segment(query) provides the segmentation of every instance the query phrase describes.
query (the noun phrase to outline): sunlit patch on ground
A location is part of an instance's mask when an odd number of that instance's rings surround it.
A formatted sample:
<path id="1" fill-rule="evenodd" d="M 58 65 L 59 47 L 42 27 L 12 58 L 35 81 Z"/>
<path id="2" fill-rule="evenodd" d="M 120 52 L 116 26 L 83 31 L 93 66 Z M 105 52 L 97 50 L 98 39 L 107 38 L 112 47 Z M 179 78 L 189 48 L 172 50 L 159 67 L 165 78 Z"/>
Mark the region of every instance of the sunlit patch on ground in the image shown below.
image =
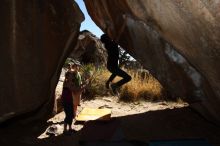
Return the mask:
<path id="1" fill-rule="evenodd" d="M 170 109 L 182 108 L 188 106 L 188 104 L 184 102 L 168 102 L 164 101 L 158 102 L 152 102 L 140 101 L 131 103 L 119 102 L 117 97 L 101 97 L 94 99 L 96 100 L 85 101 L 81 102 L 81 106 L 78 107 L 78 113 L 84 109 L 85 107 L 92 108 L 106 108 L 111 109 L 112 113 L 111 112 L 111 117 L 120 117 L 144 113 L 151 111 Z M 45 132 L 41 134 L 38 138 L 38 139 L 42 139 L 47 138 L 53 135 L 54 136 L 58 136 L 63 134 L 63 120 L 65 115 L 64 112 L 62 112 L 52 117 L 54 118 L 49 119 L 48 122 L 50 126 L 46 129 L 45 128 Z M 77 131 L 81 130 L 84 126 L 81 124 L 73 124 L 73 128 Z M 54 134 L 48 134 L 48 130 L 54 130 Z"/>

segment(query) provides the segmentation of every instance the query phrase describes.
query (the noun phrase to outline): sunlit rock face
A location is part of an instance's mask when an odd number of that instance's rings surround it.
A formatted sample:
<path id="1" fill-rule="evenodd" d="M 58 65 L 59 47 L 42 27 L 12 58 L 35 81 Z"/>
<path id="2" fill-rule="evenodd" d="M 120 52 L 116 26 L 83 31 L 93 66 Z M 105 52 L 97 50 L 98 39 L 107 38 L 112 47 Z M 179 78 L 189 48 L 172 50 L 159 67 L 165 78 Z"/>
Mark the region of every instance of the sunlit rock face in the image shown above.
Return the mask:
<path id="1" fill-rule="evenodd" d="M 74 1 L 70 0 L 60 1 L 62 0 L 2 0 L 0 8 L 2 13 L 1 12 L 0 43 L 1 50 L 0 57 L 1 58 L 0 65 L 1 69 L 0 76 L 0 122 L 10 118 L 24 113 L 41 110 L 38 115 L 48 114 L 52 110 L 54 99 L 54 90 L 56 86 L 62 66 L 67 56 L 72 51 L 71 49 L 75 47 L 69 44 L 75 45 L 78 37 L 80 25 L 84 17 L 79 8 Z"/>
<path id="2" fill-rule="evenodd" d="M 168 89 L 172 96 L 179 97 L 186 97 L 189 101 L 193 101 L 190 105 L 195 108 L 208 118 L 213 118 L 213 120 L 219 121 L 220 105 L 220 47 L 220 0 L 137 0 L 98 0 L 94 1 L 88 0 L 84 0 L 87 8 L 92 18 L 101 29 L 106 32 L 122 46 L 126 50 L 137 59 L 141 61 L 146 68 Z"/>
<path id="3" fill-rule="evenodd" d="M 105 65 L 107 61 L 107 51 L 104 47 L 104 46 L 101 42 L 99 38 L 98 38 L 93 34 L 90 32 L 86 30 L 85 30 L 81 32 L 78 38 L 77 44 L 73 50 L 73 51 L 70 56 L 71 57 L 79 61 L 83 64 L 87 64 L 92 63 L 98 66 L 103 65 Z"/>

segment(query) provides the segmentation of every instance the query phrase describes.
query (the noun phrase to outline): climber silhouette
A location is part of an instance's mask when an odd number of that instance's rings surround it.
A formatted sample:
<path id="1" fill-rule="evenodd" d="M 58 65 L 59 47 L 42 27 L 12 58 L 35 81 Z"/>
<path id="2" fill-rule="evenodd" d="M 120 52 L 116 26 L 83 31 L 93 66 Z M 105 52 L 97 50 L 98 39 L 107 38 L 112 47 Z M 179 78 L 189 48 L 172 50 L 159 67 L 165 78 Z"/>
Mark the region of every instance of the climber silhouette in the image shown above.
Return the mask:
<path id="1" fill-rule="evenodd" d="M 119 59 L 119 48 L 117 43 L 110 38 L 107 34 L 103 34 L 101 37 L 101 40 L 107 50 L 108 55 L 107 62 L 107 69 L 112 73 L 108 80 L 107 80 L 106 84 L 106 88 L 109 89 L 109 87 L 111 87 L 113 93 L 118 95 L 118 88 L 122 86 L 124 84 L 130 81 L 131 80 L 131 76 L 126 73 L 125 71 L 121 70 L 118 63 Z M 115 83 L 111 83 L 116 76 L 118 76 L 122 77 L 122 79 Z M 110 83 L 110 86 L 109 85 Z"/>

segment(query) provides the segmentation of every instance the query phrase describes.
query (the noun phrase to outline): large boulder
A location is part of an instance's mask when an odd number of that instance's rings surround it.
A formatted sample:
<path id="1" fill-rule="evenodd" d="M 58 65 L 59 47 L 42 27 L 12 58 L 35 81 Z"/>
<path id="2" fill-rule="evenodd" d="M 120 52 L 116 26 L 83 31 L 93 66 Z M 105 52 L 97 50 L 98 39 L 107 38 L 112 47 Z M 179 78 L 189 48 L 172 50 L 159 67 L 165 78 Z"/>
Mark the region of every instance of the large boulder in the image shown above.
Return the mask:
<path id="1" fill-rule="evenodd" d="M 92 63 L 98 65 L 105 65 L 107 61 L 107 51 L 104 47 L 104 46 L 100 40 L 100 39 L 95 36 L 95 35 L 90 32 L 86 30 L 83 31 L 79 33 L 81 34 L 79 35 L 77 44 L 73 50 L 70 56 L 72 58 L 78 60 L 82 63 L 85 64 Z"/>
<path id="2" fill-rule="evenodd" d="M 218 63 L 220 60 L 220 2 L 217 0 L 140 0 L 137 1 L 133 0 L 98 0 L 94 1 L 88 0 L 84 0 L 85 3 L 90 15 L 95 22 L 102 30 L 106 32 L 114 39 L 125 49 L 137 59 L 141 61 L 144 66 L 154 75 L 171 94 L 171 96 L 184 97 L 190 101 L 192 107 L 196 109 L 207 118 L 216 122 L 220 121 L 220 64 Z"/>
<path id="3" fill-rule="evenodd" d="M 84 17 L 79 8 L 74 1 L 70 0 L 2 0 L 0 8 L 1 12 L 0 43 L 1 52 L 0 55 L 1 60 L 0 65 L 1 69 L 0 76 L 0 123 L 12 117 L 20 115 L 20 114 L 34 112 L 41 116 L 46 115 L 52 111 L 54 99 L 54 91 L 59 78 L 60 72 L 66 58 L 76 43 L 78 37 L 80 25 L 84 18 Z"/>

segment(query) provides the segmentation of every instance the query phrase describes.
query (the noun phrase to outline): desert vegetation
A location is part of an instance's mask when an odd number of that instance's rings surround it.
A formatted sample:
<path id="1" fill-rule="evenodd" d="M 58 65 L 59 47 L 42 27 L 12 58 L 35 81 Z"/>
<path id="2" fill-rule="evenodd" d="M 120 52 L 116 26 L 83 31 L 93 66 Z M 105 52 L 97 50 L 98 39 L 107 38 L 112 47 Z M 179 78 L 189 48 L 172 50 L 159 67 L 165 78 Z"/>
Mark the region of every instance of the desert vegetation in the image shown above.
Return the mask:
<path id="1" fill-rule="evenodd" d="M 164 95 L 163 94 L 163 89 L 159 82 L 151 75 L 148 71 L 140 69 L 141 70 L 132 69 L 128 69 L 122 68 L 132 76 L 132 80 L 128 83 L 121 87 L 120 92 L 120 100 L 127 101 L 125 102 L 130 102 L 139 100 L 143 100 L 156 101 L 165 99 Z M 110 73 L 104 66 L 95 67 L 93 64 L 88 64 L 86 65 L 82 65 L 81 70 L 81 72 L 83 79 L 90 78 L 90 82 L 83 94 L 84 99 L 94 99 L 95 97 L 102 96 L 106 96 L 111 95 L 111 94 L 110 90 L 106 90 L 105 83 L 111 74 Z M 112 82 L 115 82 L 120 79 L 120 77 L 116 77 L 116 79 Z"/>

